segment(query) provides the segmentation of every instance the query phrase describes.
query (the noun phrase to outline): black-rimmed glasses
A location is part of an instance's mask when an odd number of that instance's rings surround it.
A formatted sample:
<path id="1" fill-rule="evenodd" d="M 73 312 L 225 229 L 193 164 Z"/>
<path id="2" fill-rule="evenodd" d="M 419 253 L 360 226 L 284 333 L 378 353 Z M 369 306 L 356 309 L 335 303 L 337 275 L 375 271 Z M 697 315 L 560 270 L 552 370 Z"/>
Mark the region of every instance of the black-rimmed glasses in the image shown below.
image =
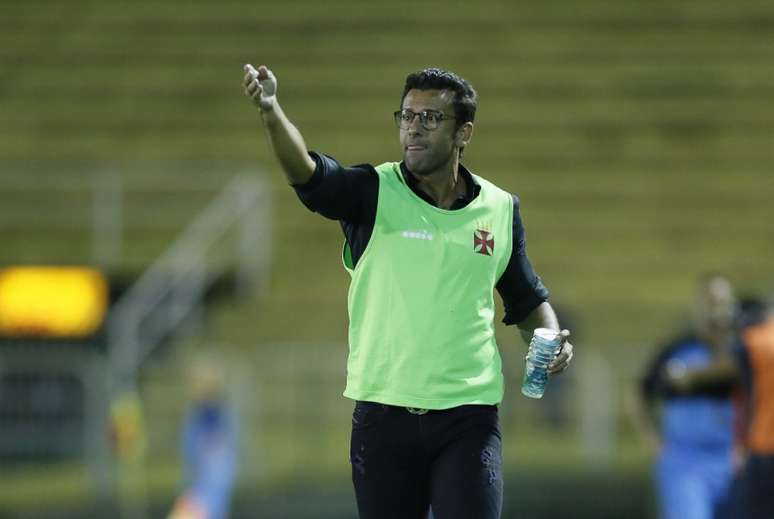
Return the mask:
<path id="1" fill-rule="evenodd" d="M 408 109 L 403 109 L 394 112 L 394 118 L 397 126 L 401 129 L 405 130 L 409 129 L 416 116 L 419 116 L 421 125 L 427 130 L 431 131 L 437 129 L 442 120 L 455 119 L 455 117 L 436 110 L 425 110 L 421 112 L 414 112 Z"/>

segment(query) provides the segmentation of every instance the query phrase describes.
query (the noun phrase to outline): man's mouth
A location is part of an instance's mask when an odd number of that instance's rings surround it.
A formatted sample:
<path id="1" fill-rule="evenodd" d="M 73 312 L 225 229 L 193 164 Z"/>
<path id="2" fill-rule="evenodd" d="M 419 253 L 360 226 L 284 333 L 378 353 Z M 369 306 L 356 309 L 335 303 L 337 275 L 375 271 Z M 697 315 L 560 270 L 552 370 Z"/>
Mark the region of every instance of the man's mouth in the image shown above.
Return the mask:
<path id="1" fill-rule="evenodd" d="M 426 146 L 418 145 L 409 145 L 405 147 L 407 151 L 416 151 L 425 150 L 426 148 Z"/>

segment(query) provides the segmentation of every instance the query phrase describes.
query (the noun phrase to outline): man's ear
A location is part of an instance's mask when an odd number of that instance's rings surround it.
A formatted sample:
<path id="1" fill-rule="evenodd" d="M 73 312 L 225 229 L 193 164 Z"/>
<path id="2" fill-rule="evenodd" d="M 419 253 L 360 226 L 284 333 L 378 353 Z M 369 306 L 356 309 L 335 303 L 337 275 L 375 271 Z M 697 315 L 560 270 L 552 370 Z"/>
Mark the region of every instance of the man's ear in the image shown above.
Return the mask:
<path id="1" fill-rule="evenodd" d="M 473 131 L 473 122 L 465 122 L 457 131 L 455 137 L 455 144 L 459 149 L 468 145 L 472 137 Z"/>

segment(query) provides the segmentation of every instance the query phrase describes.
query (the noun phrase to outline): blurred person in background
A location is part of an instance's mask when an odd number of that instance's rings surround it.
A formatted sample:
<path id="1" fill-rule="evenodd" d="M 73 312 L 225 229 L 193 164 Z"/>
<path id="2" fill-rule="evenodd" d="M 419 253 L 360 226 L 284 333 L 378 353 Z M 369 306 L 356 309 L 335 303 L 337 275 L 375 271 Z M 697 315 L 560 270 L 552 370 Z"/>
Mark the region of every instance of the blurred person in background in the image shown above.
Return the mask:
<path id="1" fill-rule="evenodd" d="M 694 305 L 693 330 L 666 345 L 650 365 L 641 383 L 642 432 L 656 454 L 655 481 L 661 516 L 665 519 L 709 519 L 722 516 L 727 511 L 729 490 L 733 474 L 734 432 L 734 412 L 729 388 L 708 386 L 691 394 L 685 394 L 673 384 L 675 379 L 685 379 L 686 375 L 714 365 L 733 365 L 733 353 L 736 337 L 734 322 L 736 302 L 731 283 L 724 276 L 713 274 L 700 279 Z"/>
<path id="2" fill-rule="evenodd" d="M 774 307 L 757 300 L 747 300 L 743 306 L 742 319 L 742 341 L 738 350 L 738 369 L 735 377 L 733 372 L 729 374 L 729 379 L 738 381 L 744 390 L 744 444 L 746 448 L 746 456 L 742 470 L 735 484 L 732 517 L 755 519 L 769 519 L 774 517 Z"/>
<path id="3" fill-rule="evenodd" d="M 394 113 L 403 157 L 402 162 L 344 167 L 328 156 L 308 151 L 301 134 L 284 114 L 277 100 L 277 81 L 270 70 L 245 65 L 244 90 L 258 108 L 274 152 L 290 184 L 308 208 L 340 223 L 345 236 L 343 262 L 352 279 L 349 291 L 350 345 L 345 396 L 355 400 L 350 450 L 354 488 L 360 518 L 424 519 L 431 504 L 435 519 L 492 519 L 500 516 L 502 504 L 502 460 L 498 408 L 504 393 L 501 363 L 494 335 L 494 288 L 504 300 L 506 324 L 516 324 L 527 343 L 536 327 L 560 329 L 554 310 L 547 301 L 548 292 L 528 261 L 518 199 L 468 170 L 459 162 L 472 137 L 477 95 L 468 82 L 451 72 L 429 68 L 407 76 L 399 110 Z M 565 370 L 573 354 L 564 329 L 561 348 L 548 369 L 553 375 Z M 361 114 L 340 110 L 340 125 Z"/>
<path id="4" fill-rule="evenodd" d="M 184 492 L 175 504 L 168 519 L 227 519 L 237 470 L 237 433 L 236 418 L 226 396 L 224 367 L 222 361 L 212 354 L 198 356 L 190 366 L 188 376 L 191 398 L 191 403 L 185 419 L 181 440 L 184 482 Z"/>
<path id="5" fill-rule="evenodd" d="M 771 305 L 753 297 L 741 301 L 738 323 L 742 339 L 736 343 L 734 363 L 721 358 L 699 370 L 686 373 L 675 373 L 670 376 L 669 384 L 674 392 L 688 396 L 710 391 L 722 392 L 736 389 L 741 396 L 738 407 L 739 425 L 738 443 L 742 448 L 740 462 L 741 467 L 733 483 L 728 518 L 769 519 L 774 517 L 774 312 Z"/>

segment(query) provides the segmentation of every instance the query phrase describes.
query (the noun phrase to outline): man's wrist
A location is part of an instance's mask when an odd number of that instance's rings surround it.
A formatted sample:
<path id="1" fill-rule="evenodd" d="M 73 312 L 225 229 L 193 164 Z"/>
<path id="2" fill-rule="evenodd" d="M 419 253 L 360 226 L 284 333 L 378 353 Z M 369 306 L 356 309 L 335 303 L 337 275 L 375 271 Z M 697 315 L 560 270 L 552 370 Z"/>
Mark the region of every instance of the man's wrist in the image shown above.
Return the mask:
<path id="1" fill-rule="evenodd" d="M 276 98 L 269 105 L 265 106 L 258 105 L 260 114 L 264 123 L 268 125 L 273 124 L 278 120 L 277 113 L 277 107 Z"/>

